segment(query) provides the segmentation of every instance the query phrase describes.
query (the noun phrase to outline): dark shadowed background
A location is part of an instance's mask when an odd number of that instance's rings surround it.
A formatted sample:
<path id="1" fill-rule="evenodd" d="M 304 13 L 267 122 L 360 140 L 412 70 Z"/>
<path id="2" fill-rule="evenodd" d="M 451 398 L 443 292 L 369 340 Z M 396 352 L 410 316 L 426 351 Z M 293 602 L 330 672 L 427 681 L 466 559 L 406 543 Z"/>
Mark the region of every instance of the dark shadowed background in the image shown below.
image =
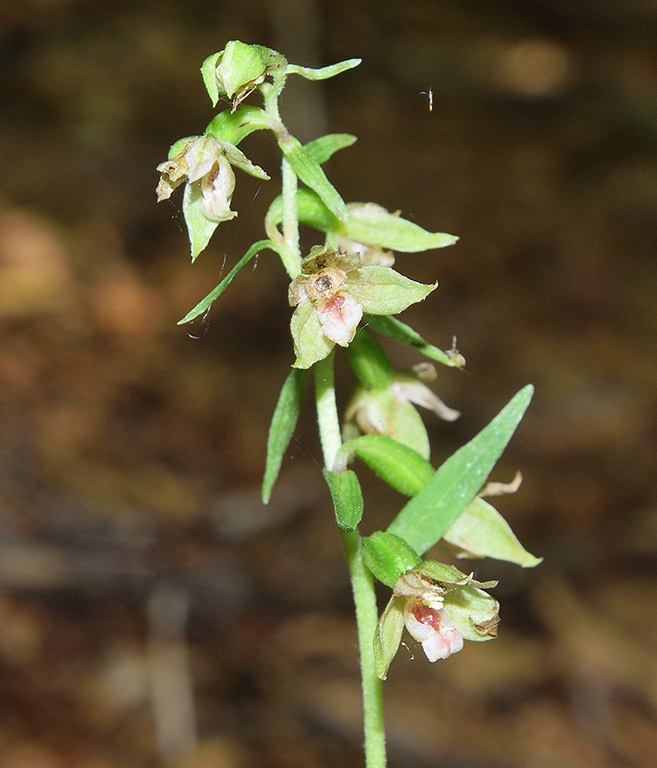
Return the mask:
<path id="1" fill-rule="evenodd" d="M 311 403 L 307 402 L 272 502 L 263 509 L 258 496 L 269 416 L 291 360 L 285 274 L 269 251 L 238 277 L 200 326 L 175 325 L 262 232 L 262 217 L 277 187 L 276 156 L 267 136 L 256 134 L 241 147 L 275 178 L 266 185 L 239 173 L 234 202 L 240 218 L 219 227 L 207 251 L 190 267 L 179 195 L 155 205 L 156 167 L 176 138 L 201 132 L 214 114 L 197 71 L 203 59 L 233 38 L 275 47 L 297 64 L 322 65 L 361 55 L 361 67 L 320 85 L 291 80 L 283 101 L 284 118 L 302 141 L 331 130 L 355 133 L 360 141 L 330 160 L 328 174 L 347 201 L 376 201 L 431 229 L 460 235 L 459 244 L 443 251 L 398 257 L 397 267 L 413 279 L 441 282 L 438 291 L 403 317 L 439 347 L 449 348 L 454 334 L 468 362 L 465 372 L 441 369 L 435 390 L 464 415 L 452 425 L 429 418 L 436 464 L 478 431 L 523 384 L 535 383 L 536 399 L 492 479 L 508 482 L 517 468 L 525 475 L 520 491 L 498 503 L 529 550 L 546 559 L 535 571 L 493 562 L 473 564 L 481 578 L 500 578 L 501 637 L 431 666 L 414 643 L 401 649 L 385 685 L 391 767 L 560 768 L 652 766 L 657 763 L 657 482 L 657 381 L 655 292 L 657 223 L 657 5 L 647 0 L 457 0 L 408 2 L 131 0 L 6 0 L 0 7 L 0 143 L 0 768 L 324 768 L 361 766 L 360 700 L 350 594 L 327 494 L 322 486 Z M 402 502 L 373 482 L 366 485 L 366 531 L 385 526 Z M 401 348 L 389 347 L 400 366 L 418 361 Z"/>

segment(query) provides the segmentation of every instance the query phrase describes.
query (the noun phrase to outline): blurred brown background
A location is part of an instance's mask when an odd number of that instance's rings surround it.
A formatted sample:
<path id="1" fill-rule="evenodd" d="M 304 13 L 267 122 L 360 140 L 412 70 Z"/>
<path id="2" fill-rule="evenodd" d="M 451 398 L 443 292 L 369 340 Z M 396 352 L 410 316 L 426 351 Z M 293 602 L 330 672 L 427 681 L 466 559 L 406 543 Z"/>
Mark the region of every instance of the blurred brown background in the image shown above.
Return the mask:
<path id="1" fill-rule="evenodd" d="M 203 59 L 233 38 L 273 46 L 295 63 L 319 65 L 361 55 L 361 68 L 320 85 L 291 81 L 282 108 L 291 128 L 304 141 L 330 130 L 355 133 L 360 141 L 331 160 L 327 171 L 346 200 L 378 201 L 429 228 L 459 234 L 460 243 L 441 252 L 398 257 L 398 269 L 416 279 L 441 282 L 438 292 L 403 318 L 444 349 L 456 333 L 467 371 L 441 371 L 436 390 L 464 415 L 452 426 L 430 419 L 436 463 L 476 433 L 523 384 L 536 384 L 535 401 L 492 479 L 508 481 L 519 467 L 526 478 L 521 490 L 498 504 L 528 548 L 546 561 L 532 572 L 501 563 L 474 564 L 482 578 L 498 577 L 502 614 L 500 638 L 430 667 L 414 644 L 400 651 L 385 687 L 391 767 L 650 766 L 657 764 L 657 595 L 655 277 L 657 222 L 657 6 L 647 0 L 550 0 L 274 1 L 124 0 L 6 0 L 0 7 L 2 181 L 0 198 L 0 768 L 244 768 L 362 766 L 359 693 L 350 594 L 322 477 L 309 398 L 270 507 L 260 507 L 259 488 L 269 416 L 291 358 L 284 272 L 268 251 L 233 283 L 201 326 L 175 325 L 262 232 L 262 216 L 277 189 L 240 174 L 234 201 L 240 218 L 219 228 L 208 250 L 190 267 L 179 196 L 155 206 L 156 167 L 175 138 L 201 132 L 214 114 L 197 71 Z M 368 482 L 366 531 L 385 525 L 402 501 Z M 257 134 L 241 147 L 276 178 L 276 158 L 269 138 Z M 402 349 L 390 347 L 400 365 L 417 361 Z"/>

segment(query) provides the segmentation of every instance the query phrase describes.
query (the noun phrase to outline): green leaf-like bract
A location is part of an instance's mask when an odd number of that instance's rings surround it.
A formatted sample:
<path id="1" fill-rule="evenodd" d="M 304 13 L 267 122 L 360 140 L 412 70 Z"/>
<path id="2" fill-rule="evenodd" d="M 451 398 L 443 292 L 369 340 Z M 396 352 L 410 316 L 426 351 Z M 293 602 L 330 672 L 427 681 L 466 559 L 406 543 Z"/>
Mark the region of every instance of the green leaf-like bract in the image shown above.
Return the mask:
<path id="1" fill-rule="evenodd" d="M 304 145 L 305 149 L 317 163 L 322 164 L 326 162 L 333 154 L 341 149 L 346 148 L 352 145 L 356 142 L 357 138 L 350 134 L 340 133 L 338 134 L 328 134 L 311 141 Z"/>
<path id="2" fill-rule="evenodd" d="M 388 532 L 378 531 L 363 539 L 363 556 L 365 564 L 378 580 L 392 588 L 395 584 L 400 575 L 417 566 L 421 561 L 417 553 L 405 540 Z"/>
<path id="3" fill-rule="evenodd" d="M 326 206 L 338 219 L 346 218 L 346 205 L 335 188 L 329 181 L 320 165 L 295 137 L 290 136 L 285 140 L 279 140 L 279 146 L 283 154 L 301 181 L 316 192 Z"/>
<path id="4" fill-rule="evenodd" d="M 262 487 L 262 499 L 265 504 L 269 502 L 273 488 L 278 476 L 284 455 L 297 423 L 307 371 L 299 369 L 292 368 L 283 385 L 271 421 L 267 444 L 267 455 Z"/>
<path id="5" fill-rule="evenodd" d="M 323 474 L 329 488 L 334 506 L 336 521 L 339 528 L 344 531 L 353 531 L 358 525 L 362 517 L 364 507 L 363 498 L 357 475 L 351 469 L 343 472 L 333 472 L 327 469 L 323 469 Z"/>
<path id="6" fill-rule="evenodd" d="M 253 244 L 244 255 L 214 289 L 179 321 L 177 325 L 181 325 L 191 321 L 206 311 L 228 286 L 241 269 L 254 257 L 261 251 L 268 248 L 272 250 L 276 251 L 276 246 L 269 240 L 260 240 Z"/>
<path id="7" fill-rule="evenodd" d="M 423 300 L 437 287 L 437 283 L 430 285 L 423 284 L 409 279 L 389 267 L 368 265 L 353 271 L 349 276 L 347 291 L 362 307 L 364 312 L 369 314 L 386 315 L 399 313 L 413 304 Z"/>
<path id="8" fill-rule="evenodd" d="M 466 551 L 470 557 L 486 557 L 513 562 L 523 567 L 534 567 L 542 562 L 542 558 L 535 557 L 523 547 L 504 518 L 492 505 L 482 498 L 475 497 L 445 533 L 443 538 L 447 542 Z"/>
<path id="9" fill-rule="evenodd" d="M 425 341 L 415 330 L 395 317 L 368 315 L 363 318 L 363 324 L 384 335 L 417 350 L 430 359 L 450 367 L 459 367 L 454 358 L 450 357 L 447 353 Z"/>
<path id="10" fill-rule="evenodd" d="M 432 233 L 413 223 L 389 212 L 377 204 L 371 203 L 351 203 L 347 206 L 348 215 L 340 227 L 340 234 L 354 241 L 402 252 L 418 252 L 453 245 L 459 237 L 444 233 Z"/>
<path id="11" fill-rule="evenodd" d="M 343 444 L 340 450 L 355 455 L 362 461 L 381 479 L 396 491 L 407 496 L 414 496 L 429 482 L 434 473 L 434 468 L 420 453 L 407 446 L 385 435 L 363 435 Z"/>
<path id="12" fill-rule="evenodd" d="M 529 404 L 533 393 L 533 385 L 526 385 L 476 437 L 457 451 L 439 467 L 427 485 L 405 505 L 390 525 L 387 531 L 402 538 L 421 555 L 441 539 L 452 524 L 478 492 L 509 441 Z"/>
<path id="13" fill-rule="evenodd" d="M 286 74 L 297 74 L 307 79 L 314 80 L 321 80 L 330 78 L 359 65 L 363 60 L 359 58 L 354 58 L 321 68 L 313 68 L 290 64 L 286 65 Z"/>

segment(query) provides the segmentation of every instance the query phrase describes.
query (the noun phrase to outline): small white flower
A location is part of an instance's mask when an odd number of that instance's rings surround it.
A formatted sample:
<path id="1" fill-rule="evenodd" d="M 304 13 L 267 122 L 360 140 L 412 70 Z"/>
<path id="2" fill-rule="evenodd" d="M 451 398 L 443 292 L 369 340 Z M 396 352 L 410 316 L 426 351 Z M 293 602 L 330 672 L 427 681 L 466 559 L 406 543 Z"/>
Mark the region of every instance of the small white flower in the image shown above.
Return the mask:
<path id="1" fill-rule="evenodd" d="M 348 254 L 328 249 L 319 248 L 302 264 L 303 272 L 295 278 L 289 286 L 288 297 L 290 306 L 297 306 L 304 302 L 311 302 L 315 307 L 322 334 L 330 341 L 344 347 L 348 346 L 354 337 L 359 323 L 363 315 L 363 308 L 348 292 L 349 274 L 360 268 L 360 260 L 357 254 Z"/>
<path id="2" fill-rule="evenodd" d="M 202 210 L 205 216 L 212 221 L 221 222 L 234 218 L 238 213 L 229 209 L 235 185 L 235 177 L 230 163 L 225 156 L 225 147 L 210 134 L 183 140 L 179 151 L 172 157 L 156 167 L 161 174 L 161 178 L 157 188 L 158 201 L 167 199 L 178 186 L 185 181 L 191 185 L 199 184 L 202 197 Z"/>

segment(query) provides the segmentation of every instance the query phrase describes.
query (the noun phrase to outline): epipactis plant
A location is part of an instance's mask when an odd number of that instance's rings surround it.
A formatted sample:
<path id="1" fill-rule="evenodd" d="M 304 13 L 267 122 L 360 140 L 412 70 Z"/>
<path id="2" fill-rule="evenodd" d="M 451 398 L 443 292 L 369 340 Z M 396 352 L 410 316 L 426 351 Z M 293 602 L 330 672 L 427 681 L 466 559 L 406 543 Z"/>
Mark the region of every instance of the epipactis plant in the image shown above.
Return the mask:
<path id="1" fill-rule="evenodd" d="M 430 462 L 430 442 L 417 405 L 450 422 L 458 417 L 427 385 L 436 376 L 433 363 L 461 369 L 466 361 L 454 345 L 444 352 L 394 316 L 430 295 L 438 285 L 417 283 L 393 269 L 395 251 L 410 253 L 453 245 L 457 237 L 428 231 L 374 203 L 345 203 L 321 167 L 336 151 L 349 147 L 357 139 L 349 134 L 329 134 L 303 144 L 290 134 L 279 114 L 279 98 L 290 74 L 316 81 L 332 77 L 359 65 L 359 58 L 318 69 L 289 64 L 283 55 L 266 47 L 233 41 L 204 61 L 200 72 L 214 106 L 222 99 L 229 105 L 211 120 L 203 133 L 174 142 L 167 160 L 159 165 L 158 200 L 165 200 L 184 182 L 183 211 L 189 234 L 192 262 L 204 250 L 218 225 L 238 215 L 230 207 L 236 181 L 235 168 L 263 182 L 271 177 L 237 148 L 253 131 L 270 130 L 281 152 L 281 192 L 270 205 L 264 224 L 266 238 L 255 242 L 211 292 L 179 322 L 184 324 L 205 313 L 250 259 L 266 249 L 278 254 L 289 279 L 288 298 L 294 361 L 282 387 L 270 427 L 262 492 L 263 502 L 268 503 L 297 422 L 308 370 L 313 369 L 318 423 L 325 464 L 323 472 L 331 496 L 352 579 L 358 631 L 363 690 L 366 766 L 380 768 L 386 764 L 381 684 L 400 645 L 404 629 L 420 644 L 431 663 L 462 650 L 465 641 L 482 642 L 496 637 L 500 605 L 487 591 L 496 585 L 424 556 L 440 541 L 458 557 L 491 557 L 531 567 L 541 561 L 523 548 L 500 513 L 483 496 L 515 491 L 519 483 L 483 485 L 523 416 L 533 394 L 531 384 L 521 389 L 488 425 L 436 469 Z M 360 534 L 364 503 L 358 475 L 348 466 L 357 459 L 408 500 L 384 531 Z M 343 350 L 358 383 L 341 422 L 336 405 L 333 365 L 337 347 Z M 395 369 L 373 334 L 399 341 L 427 359 L 408 370 Z M 317 233 L 319 241 L 303 256 L 299 243 L 300 224 Z M 389 602 L 379 618 L 374 589 L 376 579 L 391 589 Z M 243 103 L 251 96 L 260 96 L 262 107 Z"/>

